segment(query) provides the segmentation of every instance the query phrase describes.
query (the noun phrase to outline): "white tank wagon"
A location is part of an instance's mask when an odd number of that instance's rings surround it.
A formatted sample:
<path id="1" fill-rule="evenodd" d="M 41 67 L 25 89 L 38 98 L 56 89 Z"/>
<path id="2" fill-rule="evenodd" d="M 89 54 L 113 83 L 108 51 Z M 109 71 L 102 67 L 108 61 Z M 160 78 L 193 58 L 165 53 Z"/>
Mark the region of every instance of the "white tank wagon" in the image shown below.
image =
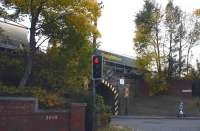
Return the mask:
<path id="1" fill-rule="evenodd" d="M 15 50 L 16 49 L 23 49 L 28 47 L 28 41 L 27 37 L 28 33 L 28 28 L 22 26 L 17 24 L 9 23 L 2 21 L 0 21 L 0 48 L 7 49 Z"/>

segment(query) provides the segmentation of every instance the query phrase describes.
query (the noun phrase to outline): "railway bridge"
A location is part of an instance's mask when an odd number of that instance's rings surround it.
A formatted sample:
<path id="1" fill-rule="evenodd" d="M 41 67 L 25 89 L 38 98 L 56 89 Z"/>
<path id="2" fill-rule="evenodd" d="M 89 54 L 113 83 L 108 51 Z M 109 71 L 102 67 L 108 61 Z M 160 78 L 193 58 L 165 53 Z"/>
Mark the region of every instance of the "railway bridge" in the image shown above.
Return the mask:
<path id="1" fill-rule="evenodd" d="M 127 102 L 131 99 L 138 93 L 139 93 L 139 89 L 142 78 L 142 73 L 136 68 L 134 59 L 127 57 L 122 56 L 99 50 L 97 52 L 98 55 L 102 55 L 104 57 L 103 68 L 103 79 L 101 80 L 96 81 L 96 90 L 97 94 L 99 94 L 103 96 L 106 104 L 111 106 L 113 114 L 116 115 L 124 114 L 127 111 L 126 106 Z"/>

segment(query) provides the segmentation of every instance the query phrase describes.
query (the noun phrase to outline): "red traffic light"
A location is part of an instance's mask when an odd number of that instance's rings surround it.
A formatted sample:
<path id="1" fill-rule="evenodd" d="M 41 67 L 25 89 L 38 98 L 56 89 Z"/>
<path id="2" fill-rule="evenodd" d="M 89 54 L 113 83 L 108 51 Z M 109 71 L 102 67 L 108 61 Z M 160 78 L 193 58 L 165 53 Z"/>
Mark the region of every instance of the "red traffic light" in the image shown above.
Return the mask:
<path id="1" fill-rule="evenodd" d="M 103 57 L 99 55 L 93 55 L 92 58 L 92 78 L 93 80 L 97 80 L 102 78 L 103 68 Z"/>
<path id="2" fill-rule="evenodd" d="M 99 64 L 100 62 L 99 58 L 97 56 L 94 60 L 94 64 Z"/>

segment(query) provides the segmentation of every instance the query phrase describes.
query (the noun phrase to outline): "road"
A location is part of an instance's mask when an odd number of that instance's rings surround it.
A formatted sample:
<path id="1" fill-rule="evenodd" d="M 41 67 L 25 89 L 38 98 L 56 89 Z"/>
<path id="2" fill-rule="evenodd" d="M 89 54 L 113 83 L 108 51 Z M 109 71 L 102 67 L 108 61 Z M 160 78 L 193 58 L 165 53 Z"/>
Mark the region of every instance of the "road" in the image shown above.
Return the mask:
<path id="1" fill-rule="evenodd" d="M 200 120 L 180 119 L 138 119 L 127 117 L 128 118 L 125 117 L 121 118 L 112 118 L 112 124 L 117 125 L 115 124 L 129 127 L 133 129 L 133 131 L 200 131 Z"/>

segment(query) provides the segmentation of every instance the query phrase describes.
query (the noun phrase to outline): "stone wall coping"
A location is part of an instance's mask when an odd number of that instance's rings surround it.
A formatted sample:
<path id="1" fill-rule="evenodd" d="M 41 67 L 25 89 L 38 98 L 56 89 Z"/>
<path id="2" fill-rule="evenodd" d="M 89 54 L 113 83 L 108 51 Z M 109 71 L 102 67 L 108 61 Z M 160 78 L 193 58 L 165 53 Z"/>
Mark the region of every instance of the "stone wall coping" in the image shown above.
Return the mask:
<path id="1" fill-rule="evenodd" d="M 85 103 L 71 103 L 71 106 L 77 106 L 82 107 L 86 107 L 88 105 Z"/>
<path id="2" fill-rule="evenodd" d="M 48 110 L 40 110 L 42 109 L 39 110 L 35 113 L 66 113 L 70 111 L 67 110 L 52 110 L 46 109 Z"/>
<path id="3" fill-rule="evenodd" d="M 8 97 L 0 96 L 0 100 L 6 100 L 19 101 L 35 101 L 35 102 L 39 100 L 35 97 Z"/>
<path id="4" fill-rule="evenodd" d="M 67 110 L 48 110 L 50 109 L 46 110 L 42 110 L 37 107 L 39 107 L 38 104 L 38 98 L 34 97 L 6 97 L 0 96 L 0 101 L 11 101 L 9 100 L 14 101 L 33 101 L 35 103 L 34 110 L 35 108 L 35 112 L 42 113 L 60 113 L 58 112 L 64 113 L 69 111 Z M 85 103 L 71 103 L 71 107 L 85 107 L 88 105 Z"/>
<path id="5" fill-rule="evenodd" d="M 7 100 L 11 101 L 9 100 L 16 101 L 33 101 L 34 103 L 34 109 L 36 113 L 38 110 L 39 105 L 38 102 L 38 98 L 34 97 L 6 97 L 0 96 L 0 101 L 9 101 Z"/>

